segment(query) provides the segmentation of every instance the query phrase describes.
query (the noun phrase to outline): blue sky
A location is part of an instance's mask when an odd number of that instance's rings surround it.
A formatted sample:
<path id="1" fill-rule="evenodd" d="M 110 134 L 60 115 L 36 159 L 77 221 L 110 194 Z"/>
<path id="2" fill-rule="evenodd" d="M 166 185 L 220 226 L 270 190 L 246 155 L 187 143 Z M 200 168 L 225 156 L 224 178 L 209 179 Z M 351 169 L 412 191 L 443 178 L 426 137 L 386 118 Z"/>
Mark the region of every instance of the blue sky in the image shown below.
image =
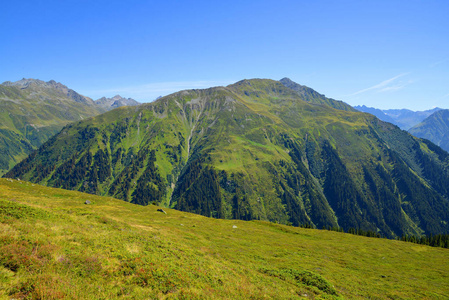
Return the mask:
<path id="1" fill-rule="evenodd" d="M 144 102 L 183 89 L 225 85 L 247 78 L 269 78 L 278 80 L 285 77 L 312 88 L 325 95 L 355 105 L 364 105 L 382 108 L 405 108 L 421 110 L 437 107 L 449 108 L 449 0 L 368 1 L 283 1 L 133 1 L 85 1 L 81 0 L 25 1 L 3 1 L 0 13 L 0 82 L 34 78 L 47 81 L 53 79 L 93 99 L 118 94 Z"/>

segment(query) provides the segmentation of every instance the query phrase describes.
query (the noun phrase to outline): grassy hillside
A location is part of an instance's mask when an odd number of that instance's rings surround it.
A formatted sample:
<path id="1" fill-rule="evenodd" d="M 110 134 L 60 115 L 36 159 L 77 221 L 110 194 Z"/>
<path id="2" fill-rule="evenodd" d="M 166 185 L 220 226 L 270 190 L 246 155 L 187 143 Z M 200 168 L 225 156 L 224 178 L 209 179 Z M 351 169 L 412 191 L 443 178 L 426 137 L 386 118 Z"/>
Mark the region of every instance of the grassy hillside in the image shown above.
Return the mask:
<path id="1" fill-rule="evenodd" d="M 297 83 L 292 81 L 288 78 L 283 78 L 279 81 L 285 86 L 297 92 L 300 97 L 304 100 L 311 103 L 329 106 L 339 110 L 352 111 L 357 111 L 353 107 L 346 103 L 345 102 L 328 98 L 312 89 L 306 86 Z"/>
<path id="2" fill-rule="evenodd" d="M 253 79 L 241 81 L 229 86 L 198 90 L 182 91 L 141 106 L 120 108 L 87 120 L 71 124 L 5 175 L 50 186 L 110 196 L 141 205 L 156 203 L 163 206 L 219 218 L 250 220 L 264 220 L 292 225 L 309 224 L 318 228 L 328 227 L 355 228 L 377 232 L 389 237 L 412 235 L 448 233 L 449 227 L 449 154 L 440 153 L 436 145 L 424 143 L 391 124 L 385 123 L 368 114 L 336 109 L 322 103 L 318 104 L 307 102 L 295 91 L 274 80 Z"/>
<path id="3" fill-rule="evenodd" d="M 159 207 L 151 205 L 145 207 L 110 198 L 45 187 L 27 182 L 0 178 L 0 298 L 55 299 L 199 299 L 223 298 L 229 299 L 444 299 L 449 293 L 449 253 L 447 249 L 435 248 L 392 240 L 361 237 L 342 233 L 300 228 L 258 221 L 219 220 L 165 208 L 166 214 L 158 211 Z"/>

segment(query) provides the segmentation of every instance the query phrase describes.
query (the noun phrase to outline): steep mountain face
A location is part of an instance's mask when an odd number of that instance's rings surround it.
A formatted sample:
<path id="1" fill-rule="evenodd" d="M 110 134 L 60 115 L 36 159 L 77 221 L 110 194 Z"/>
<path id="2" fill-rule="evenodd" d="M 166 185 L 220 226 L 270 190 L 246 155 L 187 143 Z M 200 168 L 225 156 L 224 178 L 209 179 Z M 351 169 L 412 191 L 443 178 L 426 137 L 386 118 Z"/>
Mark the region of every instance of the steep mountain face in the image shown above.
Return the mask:
<path id="1" fill-rule="evenodd" d="M 418 137 L 427 139 L 431 141 L 445 150 L 449 152 L 449 110 L 440 110 L 427 117 L 424 121 L 413 127 L 408 131 L 412 134 Z"/>
<path id="2" fill-rule="evenodd" d="M 417 139 L 393 125 L 364 113 L 335 109 L 328 105 L 312 103 L 303 99 L 297 91 L 287 87 L 279 81 L 255 79 L 241 81 L 229 86 L 177 92 L 151 103 L 133 107 L 122 107 L 90 119 L 68 125 L 55 136 L 10 171 L 5 177 L 19 178 L 41 184 L 103 195 L 109 195 L 141 205 L 155 202 L 161 205 L 217 218 L 258 219 L 295 225 L 310 224 L 319 228 L 340 226 L 346 230 L 352 227 L 379 232 L 389 237 L 405 234 L 423 234 L 449 232 L 449 154 L 430 142 Z"/>
<path id="3" fill-rule="evenodd" d="M 117 96 L 110 98 L 103 97 L 95 101 L 95 104 L 101 107 L 105 110 L 108 111 L 115 108 L 125 106 L 134 106 L 142 104 L 140 103 L 135 100 L 131 98 L 124 98 L 119 95 L 115 95 Z"/>
<path id="4" fill-rule="evenodd" d="M 380 119 L 384 121 L 392 123 L 404 130 L 408 130 L 414 126 L 418 124 L 435 112 L 441 110 L 441 108 L 435 108 L 430 110 L 422 111 L 413 111 L 406 109 L 391 109 L 383 110 L 371 107 L 367 107 L 364 105 L 362 106 L 355 106 L 354 108 L 360 111 L 370 113 L 374 115 Z"/>
<path id="5" fill-rule="evenodd" d="M 357 111 L 353 107 L 344 102 L 325 97 L 325 96 L 306 86 L 298 84 L 299 83 L 294 82 L 288 78 L 284 78 L 280 80 L 283 85 L 297 92 L 300 97 L 305 101 L 316 104 L 320 104 L 329 106 L 337 109 L 349 111 Z"/>

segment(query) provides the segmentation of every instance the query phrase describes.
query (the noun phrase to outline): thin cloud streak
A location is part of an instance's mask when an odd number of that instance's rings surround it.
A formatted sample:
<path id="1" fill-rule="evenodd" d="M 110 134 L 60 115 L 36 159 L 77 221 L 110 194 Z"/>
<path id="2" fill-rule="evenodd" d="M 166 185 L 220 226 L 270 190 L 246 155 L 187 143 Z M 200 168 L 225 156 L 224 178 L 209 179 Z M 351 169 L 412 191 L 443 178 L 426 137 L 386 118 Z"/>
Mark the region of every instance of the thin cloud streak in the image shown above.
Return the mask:
<path id="1" fill-rule="evenodd" d="M 411 80 L 405 83 L 400 83 L 396 85 L 392 86 L 388 86 L 377 91 L 378 92 L 384 92 L 397 91 L 402 89 L 415 81 Z"/>
<path id="2" fill-rule="evenodd" d="M 389 85 L 398 79 L 411 73 L 408 73 L 410 72 L 406 73 L 403 73 L 381 82 L 381 83 L 375 85 L 368 88 L 363 89 L 353 93 L 345 96 L 346 97 L 348 97 L 357 95 L 370 91 L 378 90 L 376 91 L 380 92 L 384 92 L 402 89 L 402 88 L 406 86 L 407 84 L 396 85 L 390 86 Z"/>
<path id="3" fill-rule="evenodd" d="M 444 59 L 442 60 L 441 60 L 431 64 L 430 67 L 433 68 L 439 65 L 443 64 L 449 60 L 449 59 Z"/>

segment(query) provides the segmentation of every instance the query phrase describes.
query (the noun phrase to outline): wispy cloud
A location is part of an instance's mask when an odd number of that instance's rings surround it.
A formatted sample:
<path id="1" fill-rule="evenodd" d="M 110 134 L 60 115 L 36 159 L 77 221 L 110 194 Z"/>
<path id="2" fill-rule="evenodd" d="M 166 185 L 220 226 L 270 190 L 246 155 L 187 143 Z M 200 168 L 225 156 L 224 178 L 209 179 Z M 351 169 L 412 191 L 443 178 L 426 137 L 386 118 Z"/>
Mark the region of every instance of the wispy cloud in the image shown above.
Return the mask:
<path id="1" fill-rule="evenodd" d="M 373 86 L 360 90 L 348 95 L 346 95 L 346 97 L 358 95 L 364 93 L 371 91 L 382 92 L 386 92 L 399 90 L 411 83 L 410 81 L 406 83 L 397 81 L 398 79 L 407 75 L 411 73 L 402 73 L 400 74 L 395 76 L 389 79 L 383 81 Z"/>
<path id="2" fill-rule="evenodd" d="M 85 94 L 95 98 L 97 97 L 108 96 L 119 94 L 122 96 L 134 98 L 140 101 L 149 101 L 154 100 L 157 96 L 162 96 L 182 90 L 191 89 L 210 88 L 208 87 L 227 85 L 235 81 L 231 80 L 225 81 L 190 81 L 168 82 L 150 83 L 141 85 L 129 86 L 125 86 L 108 89 L 88 90 L 82 92 Z"/>
<path id="3" fill-rule="evenodd" d="M 448 60 L 449 62 L 449 59 L 444 59 L 433 63 L 429 65 L 429 67 L 433 68 L 439 65 L 446 63 Z"/>

